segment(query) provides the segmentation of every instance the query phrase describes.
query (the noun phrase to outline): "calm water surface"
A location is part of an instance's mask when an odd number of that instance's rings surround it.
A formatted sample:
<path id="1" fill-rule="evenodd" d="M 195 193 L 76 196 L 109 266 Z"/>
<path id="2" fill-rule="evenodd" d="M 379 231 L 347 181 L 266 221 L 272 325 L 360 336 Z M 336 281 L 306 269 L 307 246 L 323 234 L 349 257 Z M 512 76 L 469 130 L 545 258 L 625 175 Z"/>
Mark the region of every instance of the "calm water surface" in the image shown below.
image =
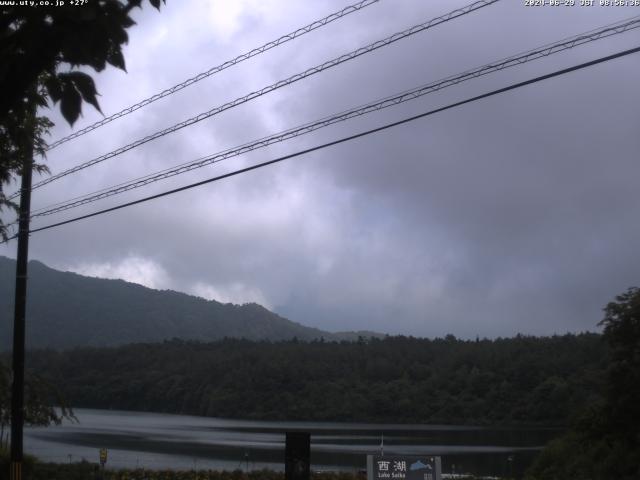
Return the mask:
<path id="1" fill-rule="evenodd" d="M 556 429 L 503 429 L 457 426 L 308 422 L 277 422 L 236 420 L 164 414 L 81 409 L 75 409 L 79 423 L 65 422 L 59 426 L 44 428 L 26 428 L 25 433 L 25 451 L 47 461 L 62 462 L 86 460 L 97 463 L 100 448 L 108 448 L 107 468 L 192 469 L 251 469 L 268 468 L 282 471 L 284 459 L 284 431 L 311 431 L 311 460 L 313 470 L 357 470 L 366 468 L 366 454 L 378 454 L 384 437 L 384 454 L 423 454 L 442 455 L 443 472 L 466 472 L 488 475 L 518 474 L 523 471 L 544 444 L 559 433 Z"/>

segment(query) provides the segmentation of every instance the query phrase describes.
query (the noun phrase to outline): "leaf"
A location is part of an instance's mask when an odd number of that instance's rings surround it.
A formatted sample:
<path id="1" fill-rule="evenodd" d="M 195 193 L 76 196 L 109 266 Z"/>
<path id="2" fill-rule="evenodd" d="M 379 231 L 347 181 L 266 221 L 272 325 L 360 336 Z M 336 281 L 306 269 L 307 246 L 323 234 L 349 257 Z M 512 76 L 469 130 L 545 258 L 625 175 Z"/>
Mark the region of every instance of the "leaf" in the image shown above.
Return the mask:
<path id="1" fill-rule="evenodd" d="M 128 35 L 126 31 L 120 24 L 113 23 L 109 23 L 105 25 L 106 29 L 105 33 L 110 44 L 115 44 L 119 49 L 119 45 L 128 43 Z"/>
<path id="2" fill-rule="evenodd" d="M 54 104 L 61 100 L 62 94 L 62 89 L 60 83 L 60 81 L 56 75 L 51 75 L 46 79 L 44 83 L 48 93 Z"/>
<path id="3" fill-rule="evenodd" d="M 132 20 L 129 16 L 127 16 L 123 18 L 121 22 L 121 26 L 126 29 L 127 29 L 137 24 L 136 23 L 136 22 Z"/>
<path id="4" fill-rule="evenodd" d="M 33 98 L 34 103 L 40 107 L 48 107 L 48 103 L 45 96 L 37 94 Z"/>
<path id="5" fill-rule="evenodd" d="M 94 81 L 90 76 L 82 72 L 72 72 L 67 74 L 67 77 L 72 80 L 76 88 L 82 96 L 83 100 L 89 103 L 101 113 L 102 112 L 96 97 L 98 95 Z"/>
<path id="6" fill-rule="evenodd" d="M 113 48 L 107 55 L 107 62 L 114 66 L 123 70 L 126 72 L 125 61 L 122 52 L 120 48 Z"/>
<path id="7" fill-rule="evenodd" d="M 79 116 L 81 112 L 81 104 L 82 100 L 80 94 L 72 82 L 65 82 L 65 88 L 64 88 L 61 100 L 61 112 L 63 116 L 72 127 Z"/>
<path id="8" fill-rule="evenodd" d="M 82 22 L 93 22 L 98 16 L 97 10 L 94 6 L 90 4 L 85 4 L 80 10 L 79 17 Z"/>
<path id="9" fill-rule="evenodd" d="M 159 10 L 160 8 L 160 0 L 149 0 L 151 5 L 155 8 Z"/>

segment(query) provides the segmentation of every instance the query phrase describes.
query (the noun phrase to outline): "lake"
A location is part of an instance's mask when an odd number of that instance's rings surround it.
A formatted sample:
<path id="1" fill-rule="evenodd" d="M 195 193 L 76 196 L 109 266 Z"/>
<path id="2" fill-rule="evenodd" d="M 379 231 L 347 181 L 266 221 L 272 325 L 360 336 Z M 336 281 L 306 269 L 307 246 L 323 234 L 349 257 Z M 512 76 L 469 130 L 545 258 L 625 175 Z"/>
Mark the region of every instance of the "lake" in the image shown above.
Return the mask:
<path id="1" fill-rule="evenodd" d="M 558 434 L 558 429 L 542 428 L 492 428 L 465 426 L 308 422 L 251 421 L 151 413 L 81 409 L 76 409 L 77 423 L 66 421 L 60 426 L 25 429 L 25 452 L 46 461 L 63 462 L 86 460 L 98 463 L 100 448 L 108 448 L 107 468 L 190 469 L 284 469 L 284 431 L 309 431 L 311 435 L 311 461 L 313 470 L 355 471 L 366 468 L 366 454 L 379 454 L 383 443 L 384 454 L 442 455 L 443 472 L 465 472 L 486 475 L 520 474 L 546 442 Z"/>

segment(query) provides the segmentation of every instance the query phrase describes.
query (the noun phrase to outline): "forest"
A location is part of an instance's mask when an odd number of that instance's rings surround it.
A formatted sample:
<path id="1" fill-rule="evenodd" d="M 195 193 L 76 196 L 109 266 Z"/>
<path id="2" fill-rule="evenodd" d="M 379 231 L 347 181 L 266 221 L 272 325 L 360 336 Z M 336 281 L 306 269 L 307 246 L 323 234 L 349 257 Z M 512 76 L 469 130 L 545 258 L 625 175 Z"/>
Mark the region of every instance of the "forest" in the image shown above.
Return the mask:
<path id="1" fill-rule="evenodd" d="M 105 348 L 78 348 L 67 351 L 40 350 L 28 353 L 28 367 L 57 387 L 71 406 L 175 413 L 234 418 L 269 419 L 512 425 L 534 424 L 565 425 L 575 412 L 599 400 L 608 354 L 607 345 L 598 334 L 584 333 L 547 337 L 519 336 L 512 338 L 460 340 L 450 335 L 444 338 L 422 339 L 409 337 L 363 338 L 356 342 L 301 341 L 263 342 L 229 339 L 208 343 L 179 340 Z"/>

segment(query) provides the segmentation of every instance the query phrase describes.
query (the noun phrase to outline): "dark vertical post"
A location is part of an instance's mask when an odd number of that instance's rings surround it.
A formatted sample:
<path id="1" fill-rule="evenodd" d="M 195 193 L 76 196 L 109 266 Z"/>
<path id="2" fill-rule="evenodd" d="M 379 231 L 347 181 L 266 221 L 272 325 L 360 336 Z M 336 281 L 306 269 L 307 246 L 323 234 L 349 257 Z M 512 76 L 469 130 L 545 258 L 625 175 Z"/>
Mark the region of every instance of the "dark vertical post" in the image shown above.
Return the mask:
<path id="1" fill-rule="evenodd" d="M 309 480 L 310 476 L 310 432 L 286 432 L 285 459 L 285 480 Z"/>
<path id="2" fill-rule="evenodd" d="M 25 329 L 28 251 L 32 172 L 33 160 L 31 151 L 24 161 L 21 182 L 21 187 L 17 255 L 16 278 L 14 313 L 13 350 L 13 360 L 12 364 L 13 374 L 11 413 L 11 480 L 22 480 L 24 405 L 24 374 L 25 352 Z"/>

